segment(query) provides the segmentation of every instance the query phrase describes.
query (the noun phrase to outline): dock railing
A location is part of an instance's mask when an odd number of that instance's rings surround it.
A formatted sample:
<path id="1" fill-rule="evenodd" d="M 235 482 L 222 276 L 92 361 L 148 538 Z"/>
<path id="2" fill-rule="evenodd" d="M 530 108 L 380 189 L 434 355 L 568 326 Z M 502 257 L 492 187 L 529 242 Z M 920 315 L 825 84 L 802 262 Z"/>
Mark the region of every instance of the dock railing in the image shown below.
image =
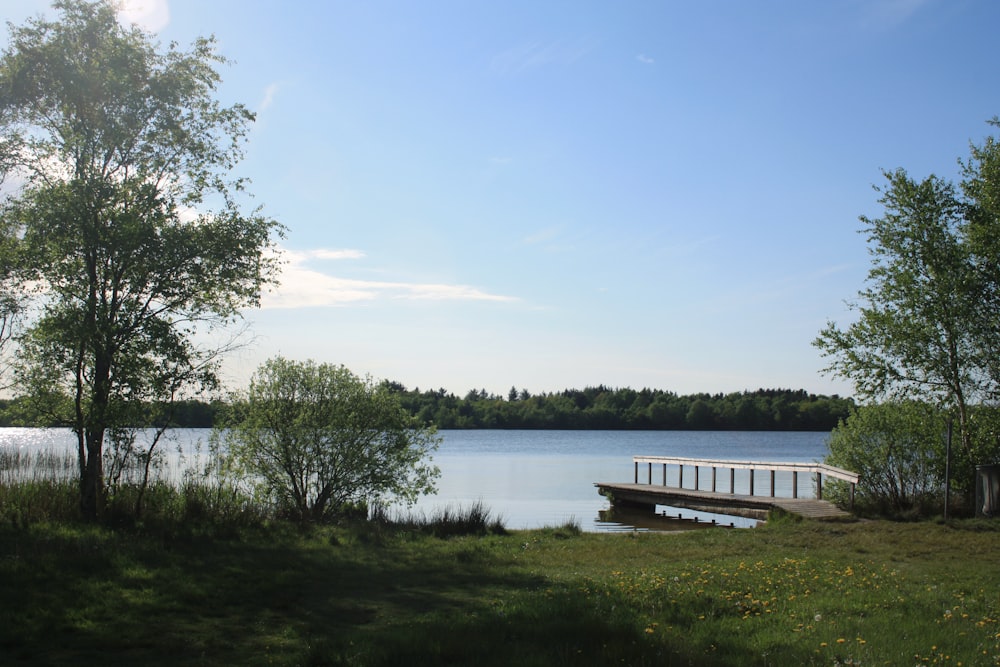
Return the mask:
<path id="1" fill-rule="evenodd" d="M 648 483 L 653 485 L 653 465 L 662 465 L 663 473 L 663 486 L 667 486 L 667 466 L 678 466 L 678 478 L 677 488 L 684 488 L 684 467 L 694 468 L 694 489 L 699 491 L 701 468 L 711 468 L 711 489 L 703 489 L 715 493 L 725 492 L 718 489 L 718 473 L 720 469 L 729 471 L 729 494 L 735 495 L 735 470 L 749 470 L 749 495 L 754 496 L 755 472 L 764 470 L 770 474 L 770 496 L 775 498 L 776 472 L 791 472 L 792 498 L 798 498 L 798 485 L 799 473 L 815 475 L 815 498 L 822 500 L 823 475 L 850 483 L 850 505 L 853 509 L 855 490 L 859 477 L 857 473 L 821 463 L 746 461 L 658 456 L 634 456 L 635 476 L 635 483 L 639 484 L 639 466 L 644 463 L 648 465 Z"/>

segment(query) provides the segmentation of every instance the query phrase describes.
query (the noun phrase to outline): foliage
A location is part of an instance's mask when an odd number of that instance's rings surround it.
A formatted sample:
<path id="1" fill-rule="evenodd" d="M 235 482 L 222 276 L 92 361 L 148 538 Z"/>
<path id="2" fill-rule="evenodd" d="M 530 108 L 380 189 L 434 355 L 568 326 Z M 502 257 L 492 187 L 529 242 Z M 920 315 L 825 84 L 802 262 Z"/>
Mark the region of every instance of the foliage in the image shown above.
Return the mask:
<path id="1" fill-rule="evenodd" d="M 857 472 L 859 476 L 855 500 L 859 508 L 866 508 L 881 514 L 907 514 L 919 509 L 931 499 L 939 499 L 944 477 L 944 456 L 947 421 L 945 415 L 933 405 L 909 401 L 860 406 L 832 432 L 829 443 L 830 453 L 825 462 Z"/>
<path id="2" fill-rule="evenodd" d="M 181 394 L 215 388 L 219 355 L 233 343 L 200 345 L 198 335 L 225 327 L 239 319 L 242 308 L 257 305 L 262 290 L 277 274 L 271 239 L 282 227 L 256 212 L 243 215 L 235 196 L 246 184 L 226 179 L 239 157 L 252 114 L 241 105 L 224 107 L 212 98 L 220 79 L 214 67 L 222 62 L 211 39 L 198 39 L 187 52 L 172 45 L 160 52 L 149 34 L 119 24 L 111 1 L 62 0 L 54 4 L 62 17 L 53 23 L 37 18 L 11 29 L 10 45 L 0 61 L 0 132 L 0 165 L 24 183 L 4 202 L 3 217 L 18 240 L 19 284 L 39 286 L 37 311 L 20 342 L 19 392 L 39 397 L 70 397 L 69 403 L 44 400 L 59 411 L 49 417 L 72 427 L 79 437 L 81 508 L 86 516 L 96 517 L 104 483 L 103 459 L 106 435 L 138 419 L 137 404 L 168 403 Z"/>
<path id="3" fill-rule="evenodd" d="M 681 396 L 669 391 L 647 389 L 610 388 L 603 385 L 534 395 L 524 390 L 511 389 L 506 398 L 480 390 L 472 390 L 462 399 L 444 390 L 409 390 L 397 383 L 387 383 L 388 388 L 399 395 L 402 405 L 423 423 L 435 425 L 439 428 L 570 429 L 806 430 L 827 431 L 848 415 L 854 401 L 837 396 L 819 396 L 800 390 L 770 389 L 724 394 L 700 394 Z"/>
<path id="4" fill-rule="evenodd" d="M 837 396 L 819 396 L 800 390 L 763 390 L 726 394 L 683 396 L 661 390 L 596 387 L 533 396 L 524 389 L 505 399 L 484 391 L 470 391 L 463 399 L 443 390 L 408 390 L 399 383 L 385 382 L 390 391 L 398 395 L 401 405 L 422 423 L 443 428 L 496 428 L 519 429 L 562 428 L 666 429 L 694 430 L 694 423 L 688 420 L 691 402 L 700 401 L 711 409 L 707 428 L 722 430 L 794 430 L 829 431 L 848 415 L 854 404 L 851 399 Z M 178 400 L 171 404 L 172 424 L 179 427 L 205 428 L 222 423 L 218 417 L 225 408 L 224 403 L 193 400 Z M 36 410 L 22 398 L 15 401 L 0 400 L 0 426 L 28 423 L 43 425 L 56 425 L 47 417 L 52 411 Z M 599 420 L 590 407 L 602 393 L 602 412 Z M 150 416 L 142 418 L 141 423 L 155 423 L 151 406 L 147 406 Z"/>
<path id="5" fill-rule="evenodd" d="M 23 295 L 23 285 L 18 284 L 16 267 L 18 263 L 17 249 L 18 241 L 15 230 L 10 222 L 0 217 L 0 389 L 7 389 L 10 381 L 8 375 L 11 358 L 12 342 L 16 336 L 23 321 L 27 301 Z M 3 185 L 3 171 L 0 167 L 0 185 Z"/>
<path id="6" fill-rule="evenodd" d="M 133 406 L 137 411 L 135 423 L 126 425 L 139 427 L 149 425 L 154 427 L 165 426 L 180 428 L 212 428 L 217 422 L 219 415 L 228 407 L 220 400 L 177 399 L 165 404 L 147 403 Z M 64 424 L 64 419 L 58 416 L 67 413 L 66 409 L 53 406 L 46 406 L 39 396 L 22 396 L 15 399 L 0 399 L 0 427 L 30 425 L 41 427 L 56 427 Z M 70 405 L 70 399 L 64 397 L 55 401 Z"/>
<path id="7" fill-rule="evenodd" d="M 259 366 L 244 395 L 236 397 L 232 422 L 213 436 L 233 457 L 234 464 L 244 475 L 256 479 L 264 495 L 300 519 L 319 520 L 352 504 L 377 503 L 389 497 L 411 503 L 421 494 L 434 493 L 433 481 L 440 472 L 426 460 L 439 444 L 432 428 L 417 427 L 384 385 L 358 377 L 342 366 L 291 361 L 278 357 Z"/>
<path id="8" fill-rule="evenodd" d="M 976 439 L 971 416 L 974 406 L 995 406 L 1000 398 L 1000 376 L 997 359 L 1000 344 L 1000 226 L 1000 148 L 992 138 L 973 150 L 960 187 L 933 175 L 919 181 L 912 178 L 902 169 L 887 173 L 879 201 L 885 212 L 878 218 L 861 217 L 873 259 L 866 288 L 859 293 L 858 319 L 844 330 L 830 322 L 814 343 L 830 361 L 827 371 L 853 381 L 862 400 L 912 399 L 937 403 L 952 413 L 957 423 L 960 447 L 960 478 L 971 479 L 972 465 L 990 462 L 999 452 L 996 441 Z"/>

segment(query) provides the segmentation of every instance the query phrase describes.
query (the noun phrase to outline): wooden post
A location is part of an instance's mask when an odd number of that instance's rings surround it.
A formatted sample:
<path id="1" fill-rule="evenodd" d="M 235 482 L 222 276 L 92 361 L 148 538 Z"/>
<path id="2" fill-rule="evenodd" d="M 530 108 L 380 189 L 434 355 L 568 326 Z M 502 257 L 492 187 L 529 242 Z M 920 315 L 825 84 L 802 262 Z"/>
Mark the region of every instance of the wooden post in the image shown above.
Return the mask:
<path id="1" fill-rule="evenodd" d="M 712 468 L 712 492 L 715 493 L 717 489 L 717 469 L 714 465 Z"/>
<path id="2" fill-rule="evenodd" d="M 662 467 L 663 468 L 662 473 L 663 471 L 663 486 L 667 486 L 667 465 L 665 462 Z"/>
<path id="3" fill-rule="evenodd" d="M 750 468 L 749 489 L 749 495 L 752 496 L 754 495 L 754 484 L 755 470 L 752 468 Z"/>
<path id="4" fill-rule="evenodd" d="M 775 496 L 775 476 L 776 472 L 772 469 L 770 472 L 770 496 L 773 497 Z"/>
<path id="5" fill-rule="evenodd" d="M 639 464 L 637 460 L 634 464 L 635 470 L 635 474 L 634 483 L 638 484 L 638 476 Z"/>
<path id="6" fill-rule="evenodd" d="M 651 486 L 652 482 L 652 462 L 648 462 L 648 482 Z"/>
<path id="7" fill-rule="evenodd" d="M 683 464 L 679 464 L 679 475 L 678 488 L 683 488 L 683 472 L 684 468 Z"/>
<path id="8" fill-rule="evenodd" d="M 822 497 L 822 473 L 817 471 L 816 476 L 816 499 L 821 501 Z"/>
<path id="9" fill-rule="evenodd" d="M 697 464 L 695 467 L 694 490 L 699 490 L 700 467 Z"/>
<path id="10" fill-rule="evenodd" d="M 792 490 L 793 498 L 798 498 L 798 471 L 793 471 L 792 476 Z"/>
<path id="11" fill-rule="evenodd" d="M 730 468 L 730 494 L 735 494 L 735 468 Z"/>

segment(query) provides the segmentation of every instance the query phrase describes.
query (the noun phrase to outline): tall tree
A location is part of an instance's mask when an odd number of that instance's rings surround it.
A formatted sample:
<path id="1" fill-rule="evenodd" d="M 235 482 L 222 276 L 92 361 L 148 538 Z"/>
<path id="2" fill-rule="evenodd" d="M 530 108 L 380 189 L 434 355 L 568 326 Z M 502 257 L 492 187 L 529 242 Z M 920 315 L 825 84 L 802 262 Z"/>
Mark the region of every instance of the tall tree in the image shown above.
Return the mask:
<path id="1" fill-rule="evenodd" d="M 978 282 L 981 287 L 980 297 L 983 316 L 977 320 L 974 332 L 978 341 L 979 363 L 988 376 L 993 392 L 992 400 L 998 400 L 1000 391 L 1000 260 L 1000 162 L 1000 143 L 992 136 L 986 139 L 982 145 L 971 147 L 971 158 L 964 164 L 962 190 L 965 197 L 969 244 Z M 994 118 L 989 125 L 1000 128 L 1000 119 Z"/>
<path id="2" fill-rule="evenodd" d="M 831 362 L 826 370 L 853 381 L 861 399 L 911 399 L 932 401 L 950 411 L 957 420 L 965 473 L 972 473 L 968 466 L 983 462 L 995 444 L 974 440 L 973 406 L 994 403 L 1000 391 L 1000 374 L 995 373 L 995 353 L 1000 347 L 997 268 L 1000 258 L 998 206 L 984 195 L 1000 187 L 995 148 L 990 140 L 982 149 L 973 148 L 973 159 L 967 164 L 961 190 L 935 175 L 918 182 L 902 170 L 885 173 L 887 185 L 879 191 L 884 214 L 877 218 L 862 217 L 873 258 L 866 288 L 859 293 L 859 303 L 852 304 L 859 318 L 844 330 L 830 322 L 814 343 Z M 967 488 L 971 475 L 964 475 L 961 484 Z"/>
<path id="3" fill-rule="evenodd" d="M 246 183 L 228 176 L 241 155 L 252 113 L 240 104 L 224 107 L 213 98 L 222 62 L 211 38 L 200 38 L 186 52 L 172 44 L 163 51 L 148 33 L 119 24 L 112 1 L 61 0 L 53 4 L 61 14 L 60 20 L 31 19 L 21 27 L 9 26 L 10 42 L 0 61 L 0 164 L 24 184 L 4 201 L 3 220 L 16 229 L 26 267 L 20 277 L 43 287 L 37 316 L 28 325 L 21 347 L 24 363 L 19 380 L 26 391 L 69 394 L 73 400 L 69 422 L 78 436 L 82 512 L 89 517 L 97 516 L 104 480 L 102 457 L 107 434 L 134 417 L 133 403 L 168 399 L 183 391 L 215 386 L 220 348 L 200 346 L 197 334 L 236 323 L 243 308 L 258 305 L 262 289 L 276 278 L 278 267 L 272 248 L 283 227 L 255 211 L 244 215 L 236 198 Z"/>

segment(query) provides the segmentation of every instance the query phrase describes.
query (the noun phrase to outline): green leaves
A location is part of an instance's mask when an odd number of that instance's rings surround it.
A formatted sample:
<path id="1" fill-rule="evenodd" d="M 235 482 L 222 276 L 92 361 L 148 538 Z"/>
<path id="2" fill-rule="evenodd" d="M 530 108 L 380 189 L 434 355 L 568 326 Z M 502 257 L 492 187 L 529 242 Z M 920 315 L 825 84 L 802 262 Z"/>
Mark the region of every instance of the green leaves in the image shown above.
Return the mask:
<path id="1" fill-rule="evenodd" d="M 431 493 L 438 470 L 429 463 L 429 456 L 439 445 L 432 429 L 416 427 L 387 385 L 360 378 L 343 366 L 292 361 L 279 357 L 266 361 L 256 372 L 246 393 L 236 398 L 235 418 L 218 435 L 246 477 L 259 479 L 263 492 L 300 519 L 319 519 L 349 505 L 391 499 L 413 502 L 421 494 Z"/>
<path id="2" fill-rule="evenodd" d="M 814 342 L 830 363 L 826 371 L 852 380 L 862 400 L 907 399 L 931 402 L 951 413 L 957 419 L 967 477 L 972 465 L 986 461 L 998 451 L 995 440 L 989 448 L 977 443 L 971 412 L 976 405 L 995 406 L 1000 393 L 1000 267 L 1000 150 L 992 138 L 973 150 L 960 187 L 932 175 L 918 182 L 901 169 L 885 173 L 886 185 L 880 190 L 883 215 L 877 218 L 861 217 L 873 257 L 866 288 L 859 292 L 856 321 L 844 329 L 830 322 Z"/>
<path id="3" fill-rule="evenodd" d="M 284 228 L 258 211 L 244 215 L 235 199 L 244 182 L 229 173 L 241 157 L 251 115 L 241 104 L 223 108 L 213 96 L 220 77 L 215 67 L 223 62 L 211 38 L 200 39 L 186 52 L 173 45 L 160 52 L 151 35 L 119 25 L 111 1 L 63 0 L 54 4 L 62 13 L 58 21 L 29 20 L 23 27 L 11 27 L 10 46 L 0 59 L 0 176 L 15 172 L 24 176 L 24 184 L 4 202 L 5 243 L 13 239 L 19 257 L 15 285 L 39 284 L 43 292 L 37 319 L 28 324 L 22 377 L 45 378 L 49 386 L 32 385 L 31 391 L 63 392 L 76 398 L 72 426 L 89 439 L 87 450 L 99 454 L 105 429 L 113 428 L 125 402 L 171 400 L 180 390 L 197 391 L 216 386 L 215 367 L 224 348 L 204 348 L 195 344 L 198 329 L 224 326 L 239 318 L 241 309 L 258 305 L 262 288 L 276 280 L 278 267 L 271 250 Z"/>

